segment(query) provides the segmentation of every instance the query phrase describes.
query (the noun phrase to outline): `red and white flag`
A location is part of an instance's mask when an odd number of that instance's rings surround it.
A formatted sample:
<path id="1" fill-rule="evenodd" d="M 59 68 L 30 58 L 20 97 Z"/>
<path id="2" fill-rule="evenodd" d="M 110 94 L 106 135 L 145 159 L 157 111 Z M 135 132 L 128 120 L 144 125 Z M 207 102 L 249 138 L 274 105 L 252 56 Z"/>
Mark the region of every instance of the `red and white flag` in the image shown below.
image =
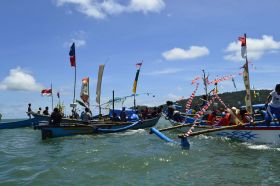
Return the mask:
<path id="1" fill-rule="evenodd" d="M 247 52 L 246 38 L 245 34 L 244 36 L 238 38 L 241 43 L 241 54 L 242 58 L 246 58 Z"/>
<path id="2" fill-rule="evenodd" d="M 52 89 L 44 89 L 41 91 L 41 95 L 44 96 L 51 96 L 52 94 Z"/>

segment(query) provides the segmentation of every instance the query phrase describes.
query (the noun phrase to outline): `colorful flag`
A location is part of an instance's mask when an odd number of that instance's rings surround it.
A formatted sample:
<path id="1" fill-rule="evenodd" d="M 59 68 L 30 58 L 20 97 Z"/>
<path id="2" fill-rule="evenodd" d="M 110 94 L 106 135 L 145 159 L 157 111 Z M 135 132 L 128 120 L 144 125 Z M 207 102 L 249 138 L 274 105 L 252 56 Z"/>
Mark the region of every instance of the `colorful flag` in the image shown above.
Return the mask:
<path id="1" fill-rule="evenodd" d="M 70 59 L 71 68 L 72 67 L 76 67 L 76 63 L 75 48 L 75 44 L 74 42 L 71 46 L 69 53 Z"/>
<path id="2" fill-rule="evenodd" d="M 87 77 L 88 78 L 83 78 L 82 80 L 82 84 L 80 96 L 84 103 L 87 103 L 85 104 L 89 105 L 89 78 Z"/>
<path id="3" fill-rule="evenodd" d="M 241 43 L 241 54 L 242 58 L 246 58 L 247 52 L 246 37 L 246 35 L 243 36 L 238 38 Z"/>
<path id="4" fill-rule="evenodd" d="M 101 90 L 101 88 L 103 73 L 105 65 L 103 64 L 101 65 L 99 65 L 98 79 L 97 83 L 96 94 L 96 101 L 99 105 L 100 104 Z"/>
<path id="5" fill-rule="evenodd" d="M 143 63 L 137 63 L 136 66 L 137 70 L 134 82 L 133 87 L 133 91 L 132 89 L 133 94 L 136 94 L 137 84 L 140 71 L 142 64 Z"/>
<path id="6" fill-rule="evenodd" d="M 243 75 L 244 83 L 246 91 L 245 101 L 247 113 L 252 114 L 253 114 L 252 107 L 251 99 L 250 88 L 249 73 L 248 66 L 248 62 L 247 60 L 244 66 L 244 71 Z"/>
<path id="7" fill-rule="evenodd" d="M 52 89 L 44 89 L 41 91 L 41 95 L 44 96 L 51 96 L 52 94 Z"/>

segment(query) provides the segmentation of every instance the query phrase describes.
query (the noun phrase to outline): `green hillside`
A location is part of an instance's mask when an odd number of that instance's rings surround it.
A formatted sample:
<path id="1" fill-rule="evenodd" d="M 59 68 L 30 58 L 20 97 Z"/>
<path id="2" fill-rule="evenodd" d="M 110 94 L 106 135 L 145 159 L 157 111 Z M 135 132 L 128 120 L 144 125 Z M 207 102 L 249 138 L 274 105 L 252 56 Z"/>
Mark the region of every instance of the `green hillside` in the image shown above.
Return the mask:
<path id="1" fill-rule="evenodd" d="M 221 99 L 225 102 L 225 104 L 231 107 L 240 107 L 241 105 L 245 105 L 244 96 L 245 98 L 245 90 L 242 91 L 230 92 L 219 94 L 218 94 Z M 252 104 L 266 103 L 265 102 L 267 97 L 272 90 L 256 90 L 256 91 L 259 95 L 255 97 L 254 96 L 253 91 L 251 91 L 252 100 Z M 192 103 L 192 107 L 195 107 L 202 104 L 202 100 L 200 100 L 201 96 L 196 96 L 193 101 Z M 185 99 L 181 100 L 176 102 L 176 103 L 184 108 L 186 108 L 185 107 L 187 100 L 188 99 Z M 218 103 L 219 107 L 223 106 L 217 100 L 214 102 Z"/>

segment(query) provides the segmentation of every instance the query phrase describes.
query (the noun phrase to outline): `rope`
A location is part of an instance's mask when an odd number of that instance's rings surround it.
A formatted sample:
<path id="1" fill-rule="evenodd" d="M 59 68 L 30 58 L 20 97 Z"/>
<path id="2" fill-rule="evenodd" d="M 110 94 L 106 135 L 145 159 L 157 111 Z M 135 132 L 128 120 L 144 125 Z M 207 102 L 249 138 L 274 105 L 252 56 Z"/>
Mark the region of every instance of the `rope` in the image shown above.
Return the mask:
<path id="1" fill-rule="evenodd" d="M 199 83 L 196 83 L 196 85 L 195 89 L 188 100 L 188 101 L 186 105 L 186 112 L 188 112 L 192 103 L 193 100 L 198 89 L 199 85 Z"/>

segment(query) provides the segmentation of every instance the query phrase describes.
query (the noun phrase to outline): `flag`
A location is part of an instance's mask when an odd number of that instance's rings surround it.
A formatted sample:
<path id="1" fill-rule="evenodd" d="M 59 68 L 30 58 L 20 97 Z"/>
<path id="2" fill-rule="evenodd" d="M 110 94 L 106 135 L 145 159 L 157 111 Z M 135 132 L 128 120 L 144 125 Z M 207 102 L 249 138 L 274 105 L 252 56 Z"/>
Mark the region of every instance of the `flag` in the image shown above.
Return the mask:
<path id="1" fill-rule="evenodd" d="M 137 69 L 140 69 L 142 65 L 142 63 L 137 63 L 136 66 Z"/>
<path id="2" fill-rule="evenodd" d="M 242 58 L 246 58 L 247 52 L 246 37 L 246 35 L 243 36 L 238 38 L 241 43 L 241 54 Z"/>
<path id="3" fill-rule="evenodd" d="M 75 48 L 75 44 L 74 42 L 71 46 L 69 53 L 70 59 L 71 68 L 72 67 L 76 67 L 76 63 Z"/>
<path id="4" fill-rule="evenodd" d="M 140 69 L 142 65 L 142 63 L 137 63 L 136 66 L 137 70 L 134 82 L 132 91 L 134 95 L 135 93 L 136 95 L 137 84 L 140 71 Z"/>
<path id="5" fill-rule="evenodd" d="M 99 65 L 98 79 L 97 83 L 96 94 L 96 101 L 99 105 L 100 104 L 101 90 L 102 78 L 105 65 L 103 64 L 101 65 Z"/>
<path id="6" fill-rule="evenodd" d="M 57 97 L 60 98 L 60 94 L 61 93 L 57 92 Z"/>
<path id="7" fill-rule="evenodd" d="M 85 104 L 89 105 L 89 100 L 88 102 L 89 98 L 89 78 L 87 77 L 88 78 L 83 78 L 82 80 L 82 84 L 80 96 L 84 103 L 87 103 Z"/>
<path id="8" fill-rule="evenodd" d="M 252 107 L 251 97 L 250 90 L 249 72 L 248 67 L 248 62 L 247 60 L 244 66 L 244 71 L 243 75 L 244 83 L 246 91 L 245 101 L 247 113 L 252 114 L 253 114 Z"/>
<path id="9" fill-rule="evenodd" d="M 41 91 L 41 95 L 44 96 L 51 96 L 52 94 L 52 89 L 44 89 Z"/>

